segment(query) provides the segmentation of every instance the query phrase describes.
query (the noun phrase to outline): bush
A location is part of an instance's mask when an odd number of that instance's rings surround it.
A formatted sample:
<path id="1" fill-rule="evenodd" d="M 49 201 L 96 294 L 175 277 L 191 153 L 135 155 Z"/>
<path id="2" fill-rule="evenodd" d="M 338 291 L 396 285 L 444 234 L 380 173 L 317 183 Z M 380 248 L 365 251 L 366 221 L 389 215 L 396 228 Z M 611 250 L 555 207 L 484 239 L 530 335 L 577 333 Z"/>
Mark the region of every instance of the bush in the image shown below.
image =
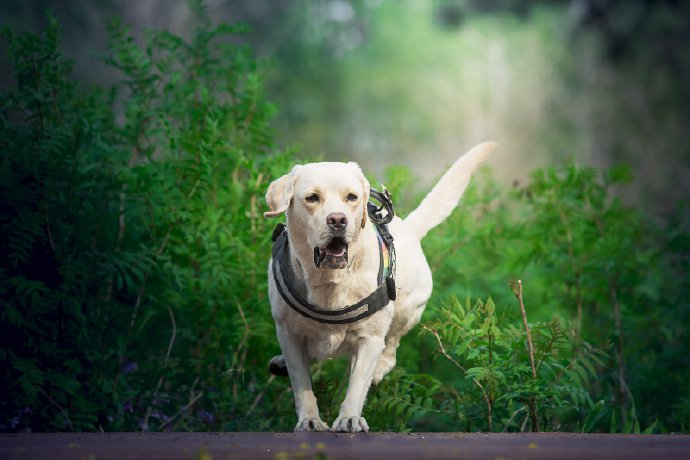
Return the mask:
<path id="1" fill-rule="evenodd" d="M 88 90 L 69 80 L 70 63 L 59 53 L 60 29 L 53 19 L 43 36 L 15 35 L 5 27 L 17 88 L 2 95 L 0 225 L 2 229 L 0 367 L 2 371 L 0 421 L 6 430 L 260 429 L 280 428 L 281 416 L 268 419 L 256 415 L 256 405 L 267 396 L 275 411 L 293 412 L 290 397 L 278 397 L 265 369 L 268 357 L 278 350 L 267 305 L 265 268 L 270 252 L 270 224 L 260 215 L 267 182 L 288 168 L 290 152 L 274 152 L 268 122 L 275 109 L 264 100 L 257 68 L 247 48 L 237 44 L 242 26 L 211 26 L 200 4 L 195 6 L 198 24 L 189 41 L 166 32 L 149 31 L 142 46 L 118 20 L 109 22 L 110 40 L 106 64 L 120 71 L 122 79 L 111 87 Z"/>
<path id="2" fill-rule="evenodd" d="M 597 370 L 606 367 L 608 356 L 603 349 L 593 347 L 586 343 L 577 343 L 558 319 L 530 325 L 530 340 L 525 340 L 525 330 L 517 327 L 507 318 L 500 318 L 496 313 L 496 307 L 492 300 L 479 301 L 472 307 L 468 298 L 464 306 L 454 298 L 441 311 L 438 320 L 422 326 L 423 331 L 432 335 L 437 344 L 439 354 L 451 364 L 459 375 L 449 385 L 432 378 L 430 384 L 423 383 L 427 376 L 407 376 L 412 381 L 417 381 L 421 393 L 410 388 L 402 392 L 388 389 L 394 395 L 391 399 L 384 394 L 378 403 L 383 409 L 413 421 L 415 415 L 423 416 L 434 410 L 445 414 L 455 431 L 524 431 L 528 423 L 533 431 L 554 431 L 577 428 L 561 424 L 570 423 L 592 406 L 588 382 L 597 379 Z"/>
<path id="3" fill-rule="evenodd" d="M 433 375 L 436 383 L 409 384 L 404 391 L 409 391 L 413 405 L 398 405 L 386 399 L 388 390 L 396 394 L 399 385 L 384 386 L 368 409 L 373 416 L 381 415 L 382 423 L 398 414 L 408 414 L 406 429 L 423 427 L 433 414 L 439 429 L 489 429 L 483 394 L 471 377 L 488 386 L 486 393 L 494 406 L 493 430 L 534 428 L 534 422 L 527 419 L 531 397 L 542 429 L 625 432 L 656 431 L 687 431 L 687 368 L 682 357 L 690 350 L 687 332 L 688 299 L 688 226 L 686 206 L 681 205 L 664 226 L 636 210 L 623 206 L 614 193 L 630 179 L 630 170 L 619 166 L 606 171 L 569 164 L 535 171 L 528 185 L 505 190 L 486 177 L 474 181 L 456 212 L 422 242 L 434 273 L 435 289 L 421 323 L 425 336 L 401 345 L 398 374 L 406 382 L 415 382 L 420 373 Z M 534 380 L 527 371 L 525 331 L 510 280 L 524 280 L 528 312 L 537 354 L 544 357 Z M 554 379 L 553 369 L 571 362 L 580 374 L 572 375 L 572 380 Z M 494 301 L 461 308 L 453 298 L 471 298 L 490 293 Z M 424 412 L 428 399 L 450 417 L 438 425 L 438 412 Z M 397 173 L 389 182 L 402 187 L 393 194 L 400 196 L 410 183 Z M 440 362 L 431 364 L 427 356 L 437 356 L 442 342 L 448 355 Z M 506 423 L 515 411 L 527 424 Z M 490 324 L 495 324 L 500 334 L 490 334 Z"/>

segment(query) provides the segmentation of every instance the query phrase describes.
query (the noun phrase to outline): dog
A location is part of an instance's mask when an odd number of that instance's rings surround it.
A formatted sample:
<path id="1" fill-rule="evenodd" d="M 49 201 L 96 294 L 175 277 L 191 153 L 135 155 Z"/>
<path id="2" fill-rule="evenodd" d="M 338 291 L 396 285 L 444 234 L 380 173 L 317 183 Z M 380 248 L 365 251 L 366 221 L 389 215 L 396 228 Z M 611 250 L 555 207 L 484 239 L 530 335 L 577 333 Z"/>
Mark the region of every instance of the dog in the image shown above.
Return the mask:
<path id="1" fill-rule="evenodd" d="M 269 211 L 263 214 L 270 219 L 286 214 L 286 232 L 280 225 L 274 235 L 282 245 L 276 243 L 269 266 L 268 293 L 282 355 L 274 357 L 268 365 L 273 374 L 289 375 L 294 395 L 297 418 L 296 431 L 366 432 L 370 429 L 361 412 L 371 383 L 377 384 L 395 365 L 397 348 L 402 337 L 419 322 L 432 290 L 432 274 L 419 242 L 428 232 L 448 217 L 458 203 L 474 172 L 495 147 L 496 143 L 488 142 L 476 145 L 454 163 L 416 209 L 403 220 L 396 216 L 386 225 L 372 225 L 373 218 L 368 213 L 370 185 L 357 163 L 322 162 L 294 166 L 293 170 L 269 184 L 266 196 Z M 350 372 L 348 388 L 337 418 L 330 426 L 321 419 L 311 382 L 310 361 L 321 360 L 344 354 L 350 354 Z M 382 260 L 388 246 L 377 234 L 381 228 L 389 231 L 393 241 L 395 272 L 392 281 L 380 285 Z M 375 303 L 377 311 L 367 313 Z M 378 295 L 387 288 L 388 296 Z M 378 301 L 369 301 L 376 293 Z"/>

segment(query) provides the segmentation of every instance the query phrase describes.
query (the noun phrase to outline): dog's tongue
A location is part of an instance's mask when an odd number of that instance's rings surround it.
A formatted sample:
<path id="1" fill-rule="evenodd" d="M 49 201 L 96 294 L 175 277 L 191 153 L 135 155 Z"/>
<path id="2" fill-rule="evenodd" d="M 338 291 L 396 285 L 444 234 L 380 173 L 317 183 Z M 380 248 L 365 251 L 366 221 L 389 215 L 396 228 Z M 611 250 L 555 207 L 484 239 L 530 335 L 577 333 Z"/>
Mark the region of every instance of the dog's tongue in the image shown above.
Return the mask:
<path id="1" fill-rule="evenodd" d="M 314 248 L 314 262 L 316 267 L 320 268 L 325 261 L 326 263 L 325 268 L 336 269 L 345 268 L 348 260 L 348 245 L 343 238 L 337 237 L 332 240 L 326 247 L 320 248 L 318 247 Z"/>
<path id="2" fill-rule="evenodd" d="M 347 248 L 347 246 L 345 242 L 339 239 L 334 239 L 325 249 L 325 254 L 328 256 L 341 257 L 345 255 Z"/>
<path id="3" fill-rule="evenodd" d="M 326 247 L 325 253 L 329 256 L 335 256 L 339 257 L 344 255 L 345 253 L 345 247 L 340 247 L 336 248 Z"/>

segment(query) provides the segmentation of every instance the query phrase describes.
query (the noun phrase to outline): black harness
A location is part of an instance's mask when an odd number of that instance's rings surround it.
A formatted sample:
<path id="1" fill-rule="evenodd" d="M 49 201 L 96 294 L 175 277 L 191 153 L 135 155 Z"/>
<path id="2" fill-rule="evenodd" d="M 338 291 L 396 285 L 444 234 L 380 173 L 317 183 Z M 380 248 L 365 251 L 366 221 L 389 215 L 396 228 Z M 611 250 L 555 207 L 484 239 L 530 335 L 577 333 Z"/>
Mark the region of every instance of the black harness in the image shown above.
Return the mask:
<path id="1" fill-rule="evenodd" d="M 395 250 L 392 236 L 389 231 L 387 224 L 391 221 L 394 215 L 393 205 L 390 194 L 384 187 L 383 192 L 379 192 L 374 189 L 370 189 L 370 197 L 379 202 L 380 207 L 371 202 L 367 202 L 367 213 L 378 234 L 380 262 L 377 280 L 377 287 L 370 295 L 353 305 L 334 310 L 324 309 L 310 303 L 299 294 L 291 281 L 287 266 L 286 251 L 288 244 L 288 235 L 287 226 L 281 223 L 276 226 L 272 238 L 274 242 L 272 253 L 272 271 L 278 291 L 285 302 L 296 312 L 303 316 L 321 323 L 332 324 L 343 324 L 352 323 L 372 315 L 386 306 L 391 301 L 396 300 L 395 279 Z M 384 253 L 388 252 L 388 266 L 386 267 Z M 385 210 L 386 214 L 381 213 Z"/>

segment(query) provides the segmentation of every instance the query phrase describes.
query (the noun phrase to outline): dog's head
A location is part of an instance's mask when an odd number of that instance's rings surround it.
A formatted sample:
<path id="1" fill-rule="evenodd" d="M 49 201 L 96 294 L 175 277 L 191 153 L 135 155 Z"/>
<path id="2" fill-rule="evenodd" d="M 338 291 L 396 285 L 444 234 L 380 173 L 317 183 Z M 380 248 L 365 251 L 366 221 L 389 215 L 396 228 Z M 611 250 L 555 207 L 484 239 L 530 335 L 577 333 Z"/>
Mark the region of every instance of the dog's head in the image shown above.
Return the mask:
<path id="1" fill-rule="evenodd" d="M 356 163 L 337 163 L 325 162 L 294 166 L 292 171 L 271 183 L 266 194 L 266 201 L 271 211 L 264 213 L 264 217 L 276 217 L 285 212 L 287 216 L 289 230 L 293 238 L 313 251 L 316 268 L 341 269 L 348 267 L 348 247 L 356 240 L 360 230 L 365 226 L 367 219 L 366 203 L 369 197 L 369 183 Z"/>

